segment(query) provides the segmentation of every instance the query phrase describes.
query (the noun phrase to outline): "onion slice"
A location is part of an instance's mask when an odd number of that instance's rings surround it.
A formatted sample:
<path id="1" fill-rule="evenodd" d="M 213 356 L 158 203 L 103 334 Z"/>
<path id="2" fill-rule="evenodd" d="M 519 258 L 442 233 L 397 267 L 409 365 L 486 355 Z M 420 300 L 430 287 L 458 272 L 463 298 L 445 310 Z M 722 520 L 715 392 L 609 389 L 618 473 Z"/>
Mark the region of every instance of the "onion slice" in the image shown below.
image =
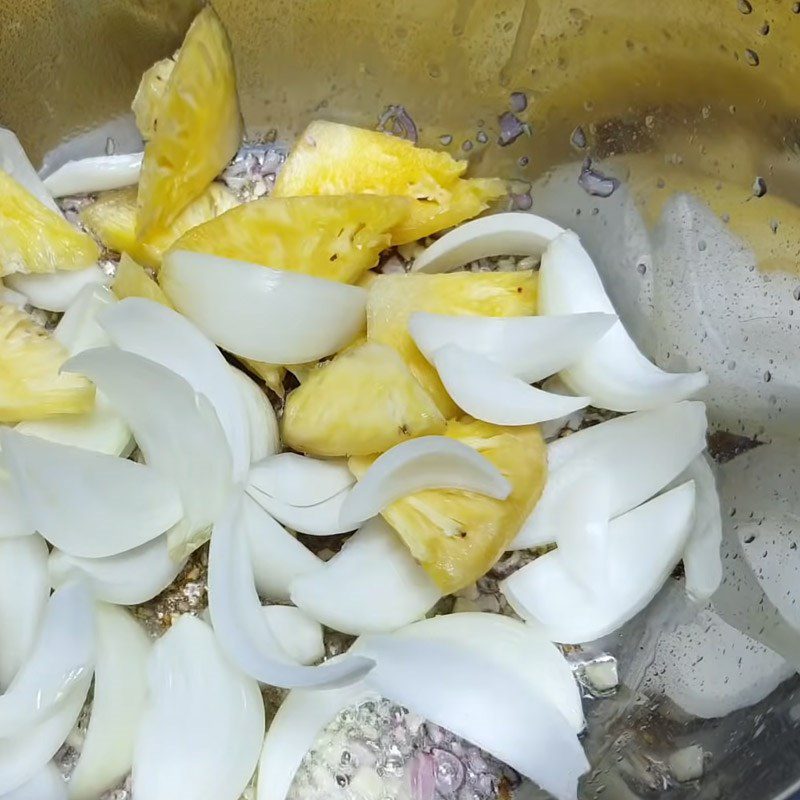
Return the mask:
<path id="1" fill-rule="evenodd" d="M 85 352 L 68 360 L 63 369 L 87 375 L 108 398 L 129 424 L 149 466 L 165 480 L 174 482 L 180 495 L 184 515 L 181 523 L 168 533 L 170 552 L 176 560 L 182 559 L 207 540 L 208 529 L 222 508 L 231 484 L 230 450 L 217 416 L 206 397 L 197 394 L 186 380 L 165 367 L 136 354 L 108 347 Z"/>
<path id="2" fill-rule="evenodd" d="M 10 129 L 0 128 L 0 168 L 21 185 L 38 200 L 55 212 L 61 213 L 51 194 L 47 190 L 33 166 L 15 134 Z"/>
<path id="3" fill-rule="evenodd" d="M 100 314 L 100 323 L 116 346 L 122 349 L 160 364 L 185 379 L 198 394 L 205 395 L 215 410 L 229 443 L 233 464 L 234 480 L 241 480 L 247 472 L 251 458 L 249 445 L 250 433 L 245 402 L 226 361 L 215 345 L 188 320 L 165 306 L 143 298 L 127 298 Z"/>
<path id="4" fill-rule="evenodd" d="M 353 531 L 357 526 L 341 518 L 341 510 L 351 490 L 347 489 L 320 503 L 310 506 L 294 506 L 280 501 L 260 491 L 251 485 L 246 490 L 248 495 L 274 518 L 292 530 L 303 534 L 319 536 L 334 535 Z"/>
<path id="5" fill-rule="evenodd" d="M 41 624 L 29 655 L 5 693 L 0 696 L 0 739 L 19 735 L 47 718 L 80 683 L 90 677 L 94 666 L 95 650 L 94 614 L 91 595 L 87 587 L 79 583 L 72 583 L 56 591 L 48 601 Z"/>
<path id="6" fill-rule="evenodd" d="M 533 424 L 566 416 L 588 405 L 590 397 L 573 397 L 546 392 L 528 385 L 485 357 L 470 352 L 457 345 L 450 344 L 443 347 L 433 353 L 433 363 L 448 393 L 457 405 L 473 417 L 493 424 L 515 426 Z"/>
<path id="7" fill-rule="evenodd" d="M 428 489 L 455 489 L 477 493 L 502 500 L 506 499 L 511 491 L 511 484 L 490 461 L 469 446 L 444 436 L 424 436 L 398 444 L 377 458 L 349 493 L 341 508 L 342 524 L 352 527 L 374 516 L 400 498 Z"/>
<path id="8" fill-rule="evenodd" d="M 2 281 L 0 279 L 0 302 L 9 305 L 13 305 L 23 310 L 28 303 L 28 300 L 26 296 L 14 290 L 2 285 Z"/>
<path id="9" fill-rule="evenodd" d="M 568 366 L 578 360 L 588 348 L 605 334 L 617 319 L 614 315 L 602 313 L 586 313 L 547 317 L 537 316 L 507 317 L 454 316 L 415 311 L 409 318 L 409 331 L 417 346 L 432 364 L 435 351 L 447 345 L 456 345 L 492 361 L 509 373 L 529 384 L 536 382 Z"/>
<path id="10" fill-rule="evenodd" d="M 609 576 L 602 590 L 589 591 L 573 577 L 565 563 L 565 555 L 557 550 L 545 554 L 511 575 L 501 585 L 501 589 L 516 612 L 545 636 L 555 642 L 577 644 L 594 640 L 615 631 L 646 606 L 658 591 L 680 558 L 693 522 L 695 493 L 694 482 L 690 481 L 611 521 L 608 532 Z"/>
<path id="11" fill-rule="evenodd" d="M 352 656 L 335 663 L 324 663 L 318 666 L 299 665 L 281 647 L 265 617 L 255 589 L 243 521 L 243 498 L 236 497 L 231 499 L 226 509 L 215 524 L 210 546 L 208 584 L 210 614 L 217 640 L 231 661 L 246 673 L 262 682 L 287 688 L 306 686 L 327 687 L 353 682 L 363 676 L 373 665 L 369 659 Z"/>
<path id="12" fill-rule="evenodd" d="M 273 407 L 265 392 L 259 387 L 257 383 L 241 370 L 231 367 L 231 371 L 234 377 L 244 404 L 250 443 L 250 459 L 252 463 L 276 454 L 281 448 L 280 434 L 277 418 Z"/>
<path id="13" fill-rule="evenodd" d="M 274 455 L 252 466 L 249 475 L 249 486 L 283 503 L 301 507 L 313 506 L 331 498 L 354 484 L 355 478 L 350 471 L 345 459 L 322 460 L 289 452 Z"/>
<path id="14" fill-rule="evenodd" d="M 78 762 L 70 777 L 69 792 L 71 800 L 93 800 L 112 788 L 129 772 L 132 763 L 134 742 L 147 697 L 146 669 L 152 643 L 140 624 L 124 609 L 99 603 L 96 607 L 97 652 L 92 707 L 88 727 Z"/>
<path id="15" fill-rule="evenodd" d="M 245 529 L 249 547 L 249 554 L 256 588 L 259 596 L 276 601 L 288 601 L 290 597 L 290 587 L 294 579 L 301 575 L 315 570 L 324 563 L 319 558 L 287 531 L 249 496 L 245 496 L 243 500 L 242 513 L 242 523 Z"/>
<path id="16" fill-rule="evenodd" d="M 15 538 L 29 535 L 35 532 L 32 523 L 28 520 L 21 500 L 14 484 L 5 466 L 4 460 L 0 457 L 0 539 L 7 538 Z"/>
<path id="17" fill-rule="evenodd" d="M 28 274 L 16 273 L 3 278 L 10 287 L 26 296 L 30 304 L 38 308 L 54 312 L 65 312 L 76 299 L 81 291 L 88 286 L 106 286 L 111 283 L 111 278 L 99 266 L 95 265 L 79 270 L 59 270 L 50 274 Z"/>
<path id="18" fill-rule="evenodd" d="M 53 197 L 59 198 L 71 195 L 79 195 L 120 188 L 137 184 L 141 170 L 143 153 L 131 153 L 106 156 L 91 157 L 69 162 L 57 169 L 43 180 L 44 185 Z"/>
<path id="19" fill-rule="evenodd" d="M 11 791 L 2 795 L 2 800 L 67 800 L 68 795 L 66 782 L 54 762 L 49 762 L 44 766 L 22 785 Z"/>
<path id="20" fill-rule="evenodd" d="M 364 289 L 293 272 L 276 270 L 255 264 L 187 251 L 172 251 L 165 256 L 161 272 L 161 285 L 176 307 L 221 347 L 239 356 L 277 364 L 311 362 L 335 353 L 354 340 L 364 326 L 366 293 Z"/>
<path id="21" fill-rule="evenodd" d="M 509 212 L 487 216 L 464 224 L 443 236 L 427 248 L 414 262 L 412 270 L 416 272 L 437 273 L 448 272 L 479 259 L 503 255 L 540 256 L 554 239 L 564 232 L 563 228 L 548 220 L 533 214 L 514 212 Z"/>
<path id="22" fill-rule="evenodd" d="M 704 449 L 707 423 L 704 403 L 697 401 L 684 401 L 663 408 L 626 415 L 600 424 L 548 444 L 548 480 L 541 498 L 510 547 L 516 549 L 539 546 L 555 541 L 557 532 L 565 527 L 562 516 L 572 485 L 589 469 L 606 477 L 608 484 L 609 515 L 613 517 L 632 509 L 657 493 L 682 471 Z"/>
<path id="23" fill-rule="evenodd" d="M 259 763 L 257 785 L 257 800 L 285 800 L 293 781 L 295 773 L 320 733 L 346 708 L 358 705 L 375 696 L 375 692 L 369 689 L 361 681 L 352 685 L 320 691 L 295 689 L 290 692 L 281 705 L 267 731 Z M 344 657 L 339 656 L 332 659 L 331 663 Z"/>
<path id="24" fill-rule="evenodd" d="M 48 548 L 45 542 L 38 534 L 16 538 L 0 539 L 0 644 L 0 689 L 6 689 L 31 651 L 49 597 L 49 583 L 47 571 Z"/>
<path id="25" fill-rule="evenodd" d="M 394 630 L 423 617 L 441 597 L 441 592 L 411 555 L 392 528 L 381 517 L 374 517 L 347 541 L 339 552 L 315 570 L 295 578 L 291 585 L 291 599 L 294 604 L 327 627 L 350 634 L 381 633 Z"/>
<path id="26" fill-rule="evenodd" d="M 132 789 L 137 800 L 173 800 L 179 797 L 190 797 L 194 800 L 238 800 L 249 781 L 258 760 L 265 725 L 263 701 L 257 683 L 244 675 L 226 659 L 209 626 L 195 617 L 183 615 L 154 646 L 147 673 L 149 696 L 135 743 L 132 774 Z"/>
<path id="27" fill-rule="evenodd" d="M 677 374 L 667 373 L 650 362 L 637 348 L 621 321 L 617 321 L 601 340 L 591 347 L 579 361 L 560 373 L 563 379 L 575 393 L 590 396 L 593 406 L 624 412 L 654 408 L 688 398 L 708 384 L 708 376 L 703 372 Z M 576 234 L 568 230 L 551 243 L 542 258 L 539 283 L 540 312 L 545 315 L 571 314 L 585 312 L 615 313 L 591 258 L 582 246 Z"/>
<path id="28" fill-rule="evenodd" d="M 173 484 L 159 475 L 153 468 L 123 459 L 50 442 L 4 429 L 0 434 L 0 444 L 17 490 L 33 526 L 53 545 L 73 555 L 93 558 L 115 555 L 150 541 L 180 520 L 183 514 L 180 498 Z"/>
<path id="29" fill-rule="evenodd" d="M 56 549 L 51 552 L 48 566 L 51 584 L 56 588 L 73 579 L 81 579 L 87 583 L 98 600 L 121 605 L 136 605 L 150 600 L 170 585 L 184 567 L 186 560 L 174 561 L 169 554 L 166 534 L 145 544 L 120 554 L 104 558 L 84 558 L 73 556 Z"/>
<path id="30" fill-rule="evenodd" d="M 322 625 L 300 609 L 292 606 L 272 605 L 263 607 L 263 613 L 270 629 L 282 649 L 288 656 L 301 665 L 311 665 L 323 658 L 325 654 Z"/>

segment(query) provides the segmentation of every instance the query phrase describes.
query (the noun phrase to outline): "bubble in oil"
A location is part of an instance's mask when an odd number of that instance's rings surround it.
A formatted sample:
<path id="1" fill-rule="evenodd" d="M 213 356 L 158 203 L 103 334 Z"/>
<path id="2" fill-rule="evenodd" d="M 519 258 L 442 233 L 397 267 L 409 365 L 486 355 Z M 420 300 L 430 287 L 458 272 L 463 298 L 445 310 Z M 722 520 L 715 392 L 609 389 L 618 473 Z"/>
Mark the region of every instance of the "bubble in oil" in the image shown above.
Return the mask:
<path id="1" fill-rule="evenodd" d="M 760 59 L 756 51 L 750 48 L 746 48 L 744 52 L 745 61 L 751 66 L 755 67 L 759 65 Z"/>
<path id="2" fill-rule="evenodd" d="M 738 10 L 742 13 L 746 15 L 752 13 L 753 8 L 749 0 L 738 0 L 737 5 Z"/>

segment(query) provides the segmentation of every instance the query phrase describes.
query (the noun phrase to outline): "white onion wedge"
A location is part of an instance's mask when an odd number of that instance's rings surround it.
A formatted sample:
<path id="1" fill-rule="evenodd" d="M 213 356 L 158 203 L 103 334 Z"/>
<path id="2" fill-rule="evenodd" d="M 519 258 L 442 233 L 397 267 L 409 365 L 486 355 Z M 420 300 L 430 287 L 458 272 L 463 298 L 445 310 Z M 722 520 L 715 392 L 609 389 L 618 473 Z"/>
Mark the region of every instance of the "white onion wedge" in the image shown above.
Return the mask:
<path id="1" fill-rule="evenodd" d="M 49 580 L 47 572 L 48 549 L 43 539 L 36 534 L 17 538 L 0 539 L 0 689 L 4 690 L 9 685 L 31 651 L 49 597 Z"/>
<path id="2" fill-rule="evenodd" d="M 0 127 L 0 168 L 20 184 L 39 201 L 52 210 L 61 213 L 51 194 L 47 190 L 30 161 L 16 135 L 10 130 Z"/>
<path id="3" fill-rule="evenodd" d="M 55 549 L 51 553 L 48 565 L 51 585 L 56 588 L 73 579 L 81 579 L 87 583 L 98 600 L 121 605 L 134 605 L 146 602 L 168 587 L 185 565 L 185 560 L 175 562 L 169 555 L 166 534 L 141 546 L 116 555 L 104 558 L 86 558 L 76 557 Z"/>
<path id="4" fill-rule="evenodd" d="M 351 490 L 347 489 L 320 503 L 310 506 L 294 506 L 280 501 L 260 491 L 251 485 L 246 490 L 248 495 L 265 510 L 282 524 L 294 531 L 308 535 L 323 536 L 352 532 L 357 526 L 341 519 L 341 509 Z"/>
<path id="5" fill-rule="evenodd" d="M 155 644 L 147 671 L 149 696 L 135 744 L 132 774 L 132 789 L 137 800 L 172 800 L 183 797 L 199 800 L 238 800 L 249 781 L 258 760 L 265 725 L 263 701 L 257 683 L 244 675 L 225 658 L 209 626 L 196 618 L 184 616 Z"/>
<path id="6" fill-rule="evenodd" d="M 61 415 L 45 419 L 19 423 L 15 428 L 20 433 L 32 435 L 58 443 L 116 456 L 131 452 L 131 431 L 103 394 L 98 392 L 93 410 L 77 415 Z M 110 290 L 103 285 L 90 285 L 83 288 L 64 314 L 53 332 L 53 336 L 73 355 L 90 348 L 99 347 L 109 344 L 109 339 L 97 322 L 97 315 L 104 308 L 117 301 Z"/>
<path id="7" fill-rule="evenodd" d="M 234 480 L 242 480 L 250 464 L 248 416 L 243 398 L 227 363 L 215 345 L 188 320 L 165 306 L 143 298 L 127 298 L 100 314 L 100 323 L 116 346 L 122 349 L 158 363 L 185 379 L 197 393 L 206 396 L 215 410 L 229 443 L 233 460 Z"/>
<path id="8" fill-rule="evenodd" d="M 13 538 L 30 535 L 35 531 L 33 525 L 27 517 L 24 507 L 16 488 L 5 466 L 4 460 L 0 458 L 0 538 Z"/>
<path id="9" fill-rule="evenodd" d="M 496 660 L 499 669 L 512 668 L 527 679 L 531 688 L 555 705 L 571 725 L 576 734 L 586 728 L 580 691 L 569 663 L 554 644 L 524 623 L 498 614 L 472 612 L 437 616 L 422 620 L 397 631 L 395 635 L 411 642 L 419 638 L 450 643 L 471 653 L 483 654 Z"/>
<path id="10" fill-rule="evenodd" d="M 59 198 L 64 196 L 86 194 L 134 185 L 139 182 L 143 153 L 131 153 L 106 156 L 89 157 L 75 161 L 70 161 L 57 169 L 43 180 L 44 185 L 53 197 Z"/>
<path id="11" fill-rule="evenodd" d="M 74 302 L 81 290 L 90 285 L 108 286 L 112 279 L 99 266 L 95 265 L 84 269 L 71 271 L 57 271 L 50 274 L 26 274 L 18 273 L 8 276 L 4 279 L 10 287 L 26 296 L 30 304 L 38 308 L 55 312 L 64 312 Z"/>
<path id="12" fill-rule="evenodd" d="M 593 406 L 624 412 L 654 408 L 681 400 L 691 396 L 707 385 L 709 377 L 703 372 L 677 374 L 667 373 L 650 362 L 637 348 L 621 321 L 617 321 L 601 340 L 591 347 L 580 360 L 561 373 L 563 379 L 575 393 L 591 396 Z M 547 316 L 587 312 L 615 313 L 607 295 L 591 258 L 573 232 L 565 232 L 552 242 L 542 257 L 539 282 L 539 312 Z"/>
<path id="13" fill-rule="evenodd" d="M 2 281 L 0 281 L 0 302 L 7 305 L 12 305 L 22 309 L 28 304 L 28 298 L 21 293 L 2 285 Z"/>
<path id="14" fill-rule="evenodd" d="M 374 691 L 369 689 L 361 681 L 353 685 L 319 691 L 295 689 L 290 692 L 283 702 L 270 725 L 265 738 L 258 769 L 257 790 L 257 800 L 285 800 L 303 758 L 313 745 L 319 734 L 346 708 L 358 705 L 376 696 Z M 335 657 L 332 662 L 343 657 Z"/>
<path id="15" fill-rule="evenodd" d="M 658 409 L 631 414 L 608 421 L 548 444 L 548 479 L 542 497 L 509 548 L 519 549 L 543 545 L 555 541 L 557 532 L 564 527 L 561 518 L 566 495 L 574 483 L 588 469 L 605 476 L 608 482 L 609 513 L 613 517 L 628 511 L 654 495 L 669 483 L 704 449 L 707 423 L 704 403 L 697 401 L 684 401 Z"/>
<path id="16" fill-rule="evenodd" d="M 313 571 L 298 577 L 291 584 L 291 601 L 311 616 L 332 629 L 355 635 L 389 632 L 423 617 L 441 597 L 441 592 L 411 555 L 392 528 L 381 517 L 374 517 L 348 540 L 337 554 Z"/>
<path id="17" fill-rule="evenodd" d="M 72 583 L 57 590 L 48 601 L 31 651 L 5 693 L 0 696 L 0 739 L 18 736 L 44 720 L 72 693 L 77 685 L 91 676 L 95 658 L 95 640 L 93 603 L 90 591 L 84 584 Z"/>
<path id="18" fill-rule="evenodd" d="M 372 666 L 372 661 L 359 657 L 349 657 L 336 663 L 324 663 L 319 666 L 300 666 L 282 650 L 267 621 L 255 589 L 242 515 L 243 498 L 235 497 L 214 525 L 210 548 L 208 580 L 209 606 L 214 631 L 221 647 L 232 661 L 246 673 L 262 682 L 288 688 L 307 686 L 322 687 L 340 685 L 357 680 Z"/>
<path id="19" fill-rule="evenodd" d="M 720 504 L 715 477 L 707 457 L 700 455 L 693 460 L 682 475 L 683 480 L 694 480 L 696 492 L 696 508 L 694 524 L 682 556 L 684 565 L 686 591 L 690 598 L 700 601 L 709 599 L 721 584 L 723 570 L 720 550 L 723 532 Z"/>
<path id="20" fill-rule="evenodd" d="M 60 772 L 53 762 L 49 762 L 25 783 L 12 791 L 3 794 L 1 800 L 67 800 L 67 784 Z"/>
<path id="21" fill-rule="evenodd" d="M 134 743 L 147 697 L 146 670 L 152 643 L 140 624 L 126 611 L 111 605 L 97 604 L 95 615 L 97 635 L 97 651 L 92 708 L 88 727 L 78 762 L 72 773 L 69 784 L 69 800 L 94 800 L 113 787 L 129 772 L 132 763 Z"/>
<path id="22" fill-rule="evenodd" d="M 263 612 L 271 631 L 281 647 L 288 656 L 301 665 L 310 665 L 322 659 L 325 654 L 322 625 L 298 608 L 291 606 L 271 605 L 263 608 Z"/>
<path id="23" fill-rule="evenodd" d="M 528 385 L 485 357 L 472 353 L 457 345 L 446 345 L 433 353 L 433 363 L 448 393 L 458 406 L 475 418 L 499 425 L 527 425 L 563 417 L 587 406 L 590 399 L 586 397 L 573 397 L 546 392 Z"/>
<path id="24" fill-rule="evenodd" d="M 471 352 L 485 357 L 526 383 L 534 383 L 568 366 L 578 360 L 588 348 L 605 334 L 616 320 L 615 316 L 603 313 L 586 313 L 547 317 L 540 316 L 510 317 L 453 316 L 416 311 L 409 318 L 409 330 L 417 346 L 432 364 L 435 351 L 447 345 L 457 345 Z"/>
<path id="25" fill-rule="evenodd" d="M 513 663 L 507 663 L 474 647 L 467 648 L 446 640 L 390 635 L 362 637 L 353 651 L 370 655 L 377 664 L 364 682 L 375 691 L 482 748 L 530 779 L 559 800 L 576 800 L 578 779 L 590 767 L 574 729 L 554 703 L 532 686 L 531 679 Z"/>
<path id="26" fill-rule="evenodd" d="M 265 392 L 246 373 L 231 366 L 231 370 L 243 400 L 248 425 L 250 444 L 250 462 L 256 462 L 278 453 L 281 447 L 280 433 L 275 411 Z"/>
<path id="27" fill-rule="evenodd" d="M 220 511 L 231 486 L 230 450 L 219 420 L 207 398 L 197 394 L 187 381 L 162 365 L 132 353 L 109 347 L 84 352 L 66 362 L 64 369 L 86 375 L 104 393 L 130 426 L 150 468 L 177 486 L 183 509 L 183 520 L 168 533 L 169 550 L 176 560 L 184 558 L 207 540 L 208 529 Z"/>
<path id="28" fill-rule="evenodd" d="M 295 578 L 316 569 L 323 564 L 321 560 L 286 530 L 250 497 L 246 495 L 243 499 L 242 514 L 242 523 L 246 531 L 251 563 L 256 590 L 261 597 L 276 601 L 288 601 L 290 597 L 290 586 Z"/>
<path id="29" fill-rule="evenodd" d="M 461 225 L 432 244 L 415 260 L 411 271 L 434 273 L 448 272 L 476 260 L 500 255 L 539 256 L 555 238 L 564 232 L 563 228 L 548 220 L 533 214 L 517 212 L 509 212 L 484 217 Z"/>
<path id="30" fill-rule="evenodd" d="M 194 252 L 172 251 L 165 256 L 161 272 L 162 287 L 176 307 L 220 346 L 237 355 L 271 363 L 302 363 L 319 359 L 338 351 L 355 339 L 364 326 L 366 293 L 364 289 L 293 272 L 276 270 L 258 265 Z"/>
<path id="31" fill-rule="evenodd" d="M 694 483 L 690 481 L 611 521 L 608 533 L 609 555 L 609 577 L 602 591 L 590 591 L 573 578 L 558 550 L 547 553 L 514 573 L 501 584 L 501 589 L 516 612 L 549 639 L 559 643 L 577 644 L 591 641 L 613 632 L 646 606 L 658 591 L 680 558 L 693 521 L 695 493 Z"/>
<path id="32" fill-rule="evenodd" d="M 49 442 L 4 429 L 0 434 L 0 442 L 8 467 L 32 524 L 51 544 L 73 555 L 92 558 L 108 556 L 129 550 L 153 539 L 179 521 L 183 515 L 180 498 L 173 484 L 160 476 L 153 468 L 123 459 Z"/>
<path id="33" fill-rule="evenodd" d="M 324 460 L 288 452 L 275 455 L 252 465 L 249 475 L 249 486 L 283 503 L 294 506 L 305 507 L 312 506 L 328 500 L 354 484 L 355 480 L 347 465 L 346 459 L 336 459 Z"/>
<path id="34" fill-rule="evenodd" d="M 510 483 L 491 462 L 471 447 L 446 436 L 423 436 L 394 446 L 376 459 L 349 493 L 341 508 L 341 522 L 351 528 L 376 515 L 393 502 L 411 494 L 428 489 L 455 489 L 477 493 L 501 500 L 506 499 L 511 491 Z"/>

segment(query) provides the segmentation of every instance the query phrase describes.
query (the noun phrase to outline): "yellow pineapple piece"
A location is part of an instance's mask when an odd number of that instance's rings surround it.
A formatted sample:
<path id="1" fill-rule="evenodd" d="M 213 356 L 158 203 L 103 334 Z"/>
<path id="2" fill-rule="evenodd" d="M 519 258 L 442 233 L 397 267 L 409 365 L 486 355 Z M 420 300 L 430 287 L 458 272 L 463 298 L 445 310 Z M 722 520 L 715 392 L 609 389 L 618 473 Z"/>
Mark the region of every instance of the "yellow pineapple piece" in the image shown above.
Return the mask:
<path id="1" fill-rule="evenodd" d="M 288 447 L 312 455 L 325 456 L 365 455 L 382 452 L 403 441 L 423 435 L 442 433 L 446 422 L 432 400 L 417 382 L 396 352 L 383 345 L 366 343 L 342 353 L 332 360 L 311 370 L 302 384 L 287 396 L 282 424 L 283 439 Z"/>
<path id="2" fill-rule="evenodd" d="M 295 271 L 337 281 L 352 283 L 377 264 L 380 252 L 388 247 L 391 239 L 390 232 L 407 216 L 412 204 L 407 198 L 369 195 L 350 195 L 346 196 L 267 198 L 243 204 L 183 235 L 172 247 L 177 250 L 191 250 L 261 264 L 272 268 Z"/>
<path id="3" fill-rule="evenodd" d="M 448 421 L 444 435 L 471 446 L 495 465 L 511 484 L 512 492 L 504 501 L 465 491 L 445 489 L 427 490 L 408 496 L 388 506 L 382 513 L 387 522 L 396 530 L 411 552 L 444 593 L 452 593 L 474 582 L 488 572 L 514 538 L 541 495 L 547 474 L 546 446 L 537 426 L 517 427 L 502 427 L 466 418 Z M 350 458 L 349 465 L 354 474 L 360 478 L 377 456 Z"/>
<path id="4" fill-rule="evenodd" d="M 458 272 L 446 274 L 434 274 L 412 273 L 404 275 L 380 275 L 370 282 L 367 308 L 367 337 L 369 341 L 389 345 L 397 350 L 409 366 L 414 376 L 435 401 L 441 412 L 448 418 L 458 414 L 458 409 L 447 393 L 436 372 L 416 346 L 408 331 L 408 321 L 411 314 L 417 311 L 456 315 L 478 315 L 504 317 L 528 315 L 536 313 L 537 303 L 537 276 L 531 271 L 512 272 Z"/>
<path id="5" fill-rule="evenodd" d="M 84 413 L 94 408 L 94 386 L 83 377 L 72 373 L 59 373 L 61 366 L 68 357 L 66 350 L 29 316 L 14 306 L 0 304 L 0 422 L 7 423 L 39 419 L 55 415 Z"/>
<path id="6" fill-rule="evenodd" d="M 158 114 L 168 81 L 175 66 L 175 58 L 167 58 L 157 62 L 144 72 L 131 107 L 135 117 L 137 126 L 143 139 L 150 140 L 156 131 Z"/>
<path id="7" fill-rule="evenodd" d="M 146 272 L 144 268 L 126 253 L 123 253 L 117 266 L 115 276 L 111 287 L 117 297 L 121 299 L 128 297 L 142 297 L 154 301 L 171 308 L 173 307 L 166 295 L 153 278 Z"/>
<path id="8" fill-rule="evenodd" d="M 325 121 L 312 122 L 299 139 L 278 176 L 273 196 L 368 194 L 407 196 L 414 201 L 410 215 L 392 231 L 392 244 L 410 242 L 459 223 L 480 213 L 490 201 L 505 193 L 504 183 L 496 179 L 463 179 L 468 162 L 454 160 L 449 154 L 419 147 L 410 142 L 387 134 Z"/>
<path id="9" fill-rule="evenodd" d="M 137 237 L 146 242 L 151 242 L 167 231 L 186 206 L 202 194 L 237 151 L 242 137 L 242 122 L 236 90 L 235 72 L 229 38 L 211 5 L 206 6 L 197 16 L 190 27 L 157 106 L 157 123 L 151 139 L 146 143 L 138 194 Z"/>
<path id="10" fill-rule="evenodd" d="M 0 274 L 4 276 L 15 273 L 51 273 L 57 270 L 74 270 L 86 268 L 95 263 L 99 256 L 99 249 L 90 236 L 74 228 L 58 213 L 48 208 L 18 183 L 5 171 L 0 170 Z"/>
<path id="11" fill-rule="evenodd" d="M 283 398 L 285 392 L 283 383 L 286 373 L 286 369 L 283 365 L 272 364 L 244 358 L 240 358 L 243 364 L 263 381 L 268 388 L 275 393 L 278 397 Z"/>

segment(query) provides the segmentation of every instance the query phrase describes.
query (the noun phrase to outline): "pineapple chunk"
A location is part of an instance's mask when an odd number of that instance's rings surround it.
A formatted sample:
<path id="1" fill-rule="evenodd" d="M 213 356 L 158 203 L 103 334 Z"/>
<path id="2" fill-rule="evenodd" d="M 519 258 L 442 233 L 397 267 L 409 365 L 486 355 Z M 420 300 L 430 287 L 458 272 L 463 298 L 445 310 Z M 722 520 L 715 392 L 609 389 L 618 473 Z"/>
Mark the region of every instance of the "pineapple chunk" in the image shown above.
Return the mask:
<path id="1" fill-rule="evenodd" d="M 117 297 L 121 299 L 128 297 L 142 297 L 156 302 L 171 308 L 173 307 L 166 295 L 153 278 L 148 275 L 144 268 L 124 252 L 117 267 L 115 276 L 111 287 Z"/>

